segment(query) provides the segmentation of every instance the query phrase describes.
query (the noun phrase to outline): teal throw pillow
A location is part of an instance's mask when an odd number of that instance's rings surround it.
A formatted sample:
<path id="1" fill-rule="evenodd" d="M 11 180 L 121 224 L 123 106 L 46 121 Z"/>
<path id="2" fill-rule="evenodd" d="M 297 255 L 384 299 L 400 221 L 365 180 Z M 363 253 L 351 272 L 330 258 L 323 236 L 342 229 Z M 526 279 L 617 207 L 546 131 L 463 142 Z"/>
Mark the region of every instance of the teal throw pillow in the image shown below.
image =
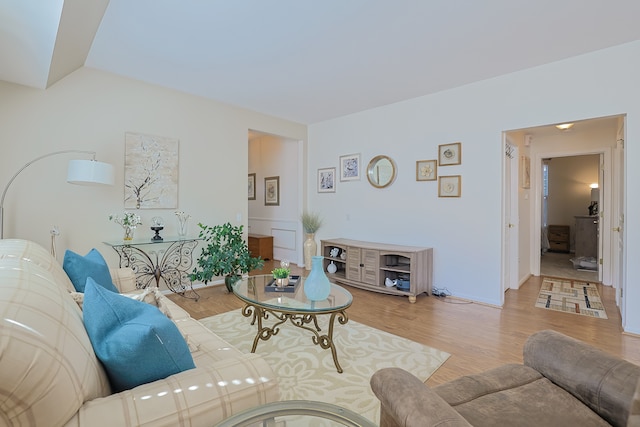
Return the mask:
<path id="1" fill-rule="evenodd" d="M 77 292 L 84 292 L 86 282 L 88 277 L 93 278 L 96 283 L 113 292 L 118 293 L 118 290 L 113 283 L 107 263 L 101 254 L 94 248 L 86 256 L 82 256 L 70 250 L 66 250 L 63 262 L 63 268 L 70 279 Z"/>
<path id="2" fill-rule="evenodd" d="M 113 391 L 118 392 L 130 389 L 142 384 L 152 382 L 195 367 L 188 345 L 175 324 L 164 315 L 157 307 L 108 291 L 89 278 L 86 283 L 83 307 L 84 324 L 97 357 L 102 362 L 108 375 Z"/>

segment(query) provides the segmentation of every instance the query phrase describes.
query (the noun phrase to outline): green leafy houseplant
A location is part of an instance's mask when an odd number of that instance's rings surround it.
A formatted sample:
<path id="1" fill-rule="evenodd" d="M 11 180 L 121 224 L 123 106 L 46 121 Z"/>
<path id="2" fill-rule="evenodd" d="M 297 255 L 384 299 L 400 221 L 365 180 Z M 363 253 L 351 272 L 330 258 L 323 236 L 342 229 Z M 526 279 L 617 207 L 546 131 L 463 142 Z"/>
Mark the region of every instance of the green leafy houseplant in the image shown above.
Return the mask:
<path id="1" fill-rule="evenodd" d="M 234 226 L 228 222 L 221 225 L 210 226 L 199 223 L 201 230 L 198 236 L 206 242 L 206 246 L 202 248 L 201 253 L 197 260 L 197 266 L 189 276 L 191 281 L 201 281 L 206 284 L 215 277 L 224 276 L 227 289 L 232 292 L 231 286 L 242 274 L 263 266 L 265 262 L 259 257 L 251 257 L 247 244 L 243 238 L 243 226 Z"/>
<path id="2" fill-rule="evenodd" d="M 316 213 L 312 213 L 304 212 L 301 216 L 301 220 L 305 233 L 311 234 L 315 234 L 320 227 L 322 226 L 323 222 L 322 218 Z"/>
<path id="3" fill-rule="evenodd" d="M 272 271 L 273 277 L 277 279 L 289 278 L 290 273 L 290 269 L 285 267 L 278 267 L 273 269 Z"/>

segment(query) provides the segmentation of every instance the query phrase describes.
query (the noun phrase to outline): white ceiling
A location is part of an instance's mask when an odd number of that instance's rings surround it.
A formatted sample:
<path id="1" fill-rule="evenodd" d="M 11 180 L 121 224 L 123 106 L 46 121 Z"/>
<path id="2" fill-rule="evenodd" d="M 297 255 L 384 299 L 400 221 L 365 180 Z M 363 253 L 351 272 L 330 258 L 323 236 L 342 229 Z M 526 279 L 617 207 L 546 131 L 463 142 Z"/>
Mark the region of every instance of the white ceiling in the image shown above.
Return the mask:
<path id="1" fill-rule="evenodd" d="M 435 92 L 640 39 L 640 0 L 293 0 L 0 0 L 0 79 L 43 89 L 83 65 L 171 88 L 302 123 L 309 124 Z"/>

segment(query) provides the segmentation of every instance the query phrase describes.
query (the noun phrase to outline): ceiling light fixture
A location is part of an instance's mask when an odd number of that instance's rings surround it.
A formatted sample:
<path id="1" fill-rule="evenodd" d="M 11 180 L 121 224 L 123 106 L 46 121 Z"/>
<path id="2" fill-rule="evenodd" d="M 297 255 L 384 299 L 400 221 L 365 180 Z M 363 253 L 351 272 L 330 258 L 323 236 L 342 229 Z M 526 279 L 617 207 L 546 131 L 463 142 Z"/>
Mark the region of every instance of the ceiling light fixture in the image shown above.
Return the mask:
<path id="1" fill-rule="evenodd" d="M 556 125 L 556 126 L 557 129 L 565 131 L 571 129 L 574 125 L 574 123 L 565 123 Z"/>

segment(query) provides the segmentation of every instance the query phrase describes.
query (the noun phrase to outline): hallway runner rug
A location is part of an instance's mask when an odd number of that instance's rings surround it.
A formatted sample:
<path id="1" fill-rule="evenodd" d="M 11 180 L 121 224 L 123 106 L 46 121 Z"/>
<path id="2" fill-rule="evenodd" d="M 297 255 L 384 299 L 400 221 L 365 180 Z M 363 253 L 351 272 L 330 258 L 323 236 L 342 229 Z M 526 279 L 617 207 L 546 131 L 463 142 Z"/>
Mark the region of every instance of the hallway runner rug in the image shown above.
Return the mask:
<path id="1" fill-rule="evenodd" d="M 542 285 L 535 306 L 541 308 L 598 318 L 607 319 L 606 311 L 600 297 L 595 283 L 583 281 L 567 279 L 544 277 Z"/>
<path id="2" fill-rule="evenodd" d="M 385 367 L 400 367 L 410 372 L 422 381 L 426 381 L 449 357 L 447 353 L 401 337 L 350 320 L 344 325 L 335 324 L 334 340 L 337 350 L 338 359 L 344 371 L 341 375 L 337 372 L 330 350 L 324 350 L 319 346 L 312 343 L 312 334 L 287 323 L 281 326 L 279 333 L 268 340 L 258 342 L 256 353 L 261 354 L 274 370 L 279 380 L 281 400 L 310 400 L 330 403 L 347 408 L 379 424 L 379 402 L 371 390 L 369 382 L 374 372 Z M 256 326 L 250 324 L 250 318 L 244 317 L 240 309 L 202 319 L 201 323 L 242 352 L 249 353 L 257 330 Z M 326 316 L 319 316 L 320 327 L 326 331 Z M 295 420 L 290 420 L 286 426 L 296 425 Z"/>

